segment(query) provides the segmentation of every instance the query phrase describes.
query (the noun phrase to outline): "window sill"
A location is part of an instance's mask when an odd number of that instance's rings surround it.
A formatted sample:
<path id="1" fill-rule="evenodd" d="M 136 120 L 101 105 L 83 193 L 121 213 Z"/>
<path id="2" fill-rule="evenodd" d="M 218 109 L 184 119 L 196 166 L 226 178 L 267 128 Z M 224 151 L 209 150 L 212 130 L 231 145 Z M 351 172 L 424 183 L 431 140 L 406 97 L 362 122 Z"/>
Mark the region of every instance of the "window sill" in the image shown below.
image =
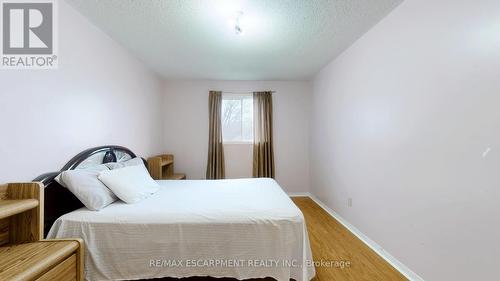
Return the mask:
<path id="1" fill-rule="evenodd" d="M 251 141 L 227 141 L 222 143 L 224 144 L 222 145 L 227 145 L 225 144 L 232 145 L 253 145 L 253 142 Z"/>

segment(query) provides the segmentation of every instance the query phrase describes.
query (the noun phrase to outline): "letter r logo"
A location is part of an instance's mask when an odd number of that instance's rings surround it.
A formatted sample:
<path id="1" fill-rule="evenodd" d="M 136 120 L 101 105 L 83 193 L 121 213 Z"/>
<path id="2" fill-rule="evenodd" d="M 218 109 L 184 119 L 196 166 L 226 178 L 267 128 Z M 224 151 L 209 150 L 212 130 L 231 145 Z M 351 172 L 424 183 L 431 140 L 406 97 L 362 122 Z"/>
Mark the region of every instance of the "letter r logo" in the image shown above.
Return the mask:
<path id="1" fill-rule="evenodd" d="M 3 33 L 3 54 L 52 54 L 53 48 L 53 3 L 3 3 L 3 13 L 2 17 Z"/>

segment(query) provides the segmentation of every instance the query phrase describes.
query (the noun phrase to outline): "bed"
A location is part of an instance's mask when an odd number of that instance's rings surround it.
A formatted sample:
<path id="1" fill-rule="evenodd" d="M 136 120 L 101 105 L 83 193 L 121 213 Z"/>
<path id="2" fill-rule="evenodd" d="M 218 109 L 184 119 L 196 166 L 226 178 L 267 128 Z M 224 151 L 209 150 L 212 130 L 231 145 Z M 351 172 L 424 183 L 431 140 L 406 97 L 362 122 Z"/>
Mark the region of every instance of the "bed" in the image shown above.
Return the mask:
<path id="1" fill-rule="evenodd" d="M 303 215 L 274 179 L 264 179 L 158 181 L 161 187 L 159 192 L 136 204 L 128 204 L 118 201 L 97 212 L 88 210 L 77 202 L 52 179 L 58 173 L 48 173 L 37 179 L 46 183 L 46 226 L 47 238 L 82 237 L 86 243 L 85 274 L 87 280 L 132 280 L 171 277 L 178 278 L 196 276 L 227 277 L 238 279 L 261 278 L 270 277 L 280 281 L 292 279 L 299 281 L 311 280 L 314 275 L 314 269 L 311 265 L 312 257 Z M 115 146 L 106 146 L 85 151 L 74 158 L 62 169 L 77 169 L 97 163 L 120 161 L 136 157 L 129 149 Z"/>

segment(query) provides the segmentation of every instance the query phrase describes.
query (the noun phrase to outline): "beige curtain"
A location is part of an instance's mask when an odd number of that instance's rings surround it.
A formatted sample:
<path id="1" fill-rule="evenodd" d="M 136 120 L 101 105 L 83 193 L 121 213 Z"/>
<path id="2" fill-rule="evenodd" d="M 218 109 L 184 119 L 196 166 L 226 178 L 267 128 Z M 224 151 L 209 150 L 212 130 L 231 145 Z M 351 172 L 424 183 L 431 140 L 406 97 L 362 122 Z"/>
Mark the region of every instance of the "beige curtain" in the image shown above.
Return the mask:
<path id="1" fill-rule="evenodd" d="M 253 177 L 269 177 L 274 178 L 275 174 L 274 154 L 273 145 L 273 124 L 272 117 L 273 113 L 272 106 L 272 92 L 268 91 L 264 92 L 253 92 L 254 108 L 254 133 L 253 156 Z"/>
<path id="2" fill-rule="evenodd" d="M 225 169 L 223 145 L 221 117 L 222 105 L 222 92 L 218 91 L 209 91 L 209 142 L 208 157 L 206 175 L 206 179 L 225 179 Z"/>

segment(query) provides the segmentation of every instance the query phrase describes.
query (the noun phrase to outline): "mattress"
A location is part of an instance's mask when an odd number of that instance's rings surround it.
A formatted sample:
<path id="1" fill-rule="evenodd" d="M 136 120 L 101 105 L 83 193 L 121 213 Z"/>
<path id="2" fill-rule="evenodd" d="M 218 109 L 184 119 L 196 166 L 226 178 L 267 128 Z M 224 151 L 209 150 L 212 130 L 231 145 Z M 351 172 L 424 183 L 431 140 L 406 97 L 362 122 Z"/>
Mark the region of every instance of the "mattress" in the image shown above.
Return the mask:
<path id="1" fill-rule="evenodd" d="M 230 277 L 240 279 L 272 277 L 279 281 L 292 278 L 298 281 L 311 280 L 315 274 L 309 242 L 303 214 L 274 180 L 261 178 L 257 179 L 158 181 L 162 188 L 150 197 L 135 204 L 116 202 L 99 211 L 92 211 L 82 208 L 64 215 L 57 219 L 48 234 L 48 238 L 81 237 L 85 242 L 85 280 L 126 280 L 171 277 L 209 276 L 216 277 Z"/>

